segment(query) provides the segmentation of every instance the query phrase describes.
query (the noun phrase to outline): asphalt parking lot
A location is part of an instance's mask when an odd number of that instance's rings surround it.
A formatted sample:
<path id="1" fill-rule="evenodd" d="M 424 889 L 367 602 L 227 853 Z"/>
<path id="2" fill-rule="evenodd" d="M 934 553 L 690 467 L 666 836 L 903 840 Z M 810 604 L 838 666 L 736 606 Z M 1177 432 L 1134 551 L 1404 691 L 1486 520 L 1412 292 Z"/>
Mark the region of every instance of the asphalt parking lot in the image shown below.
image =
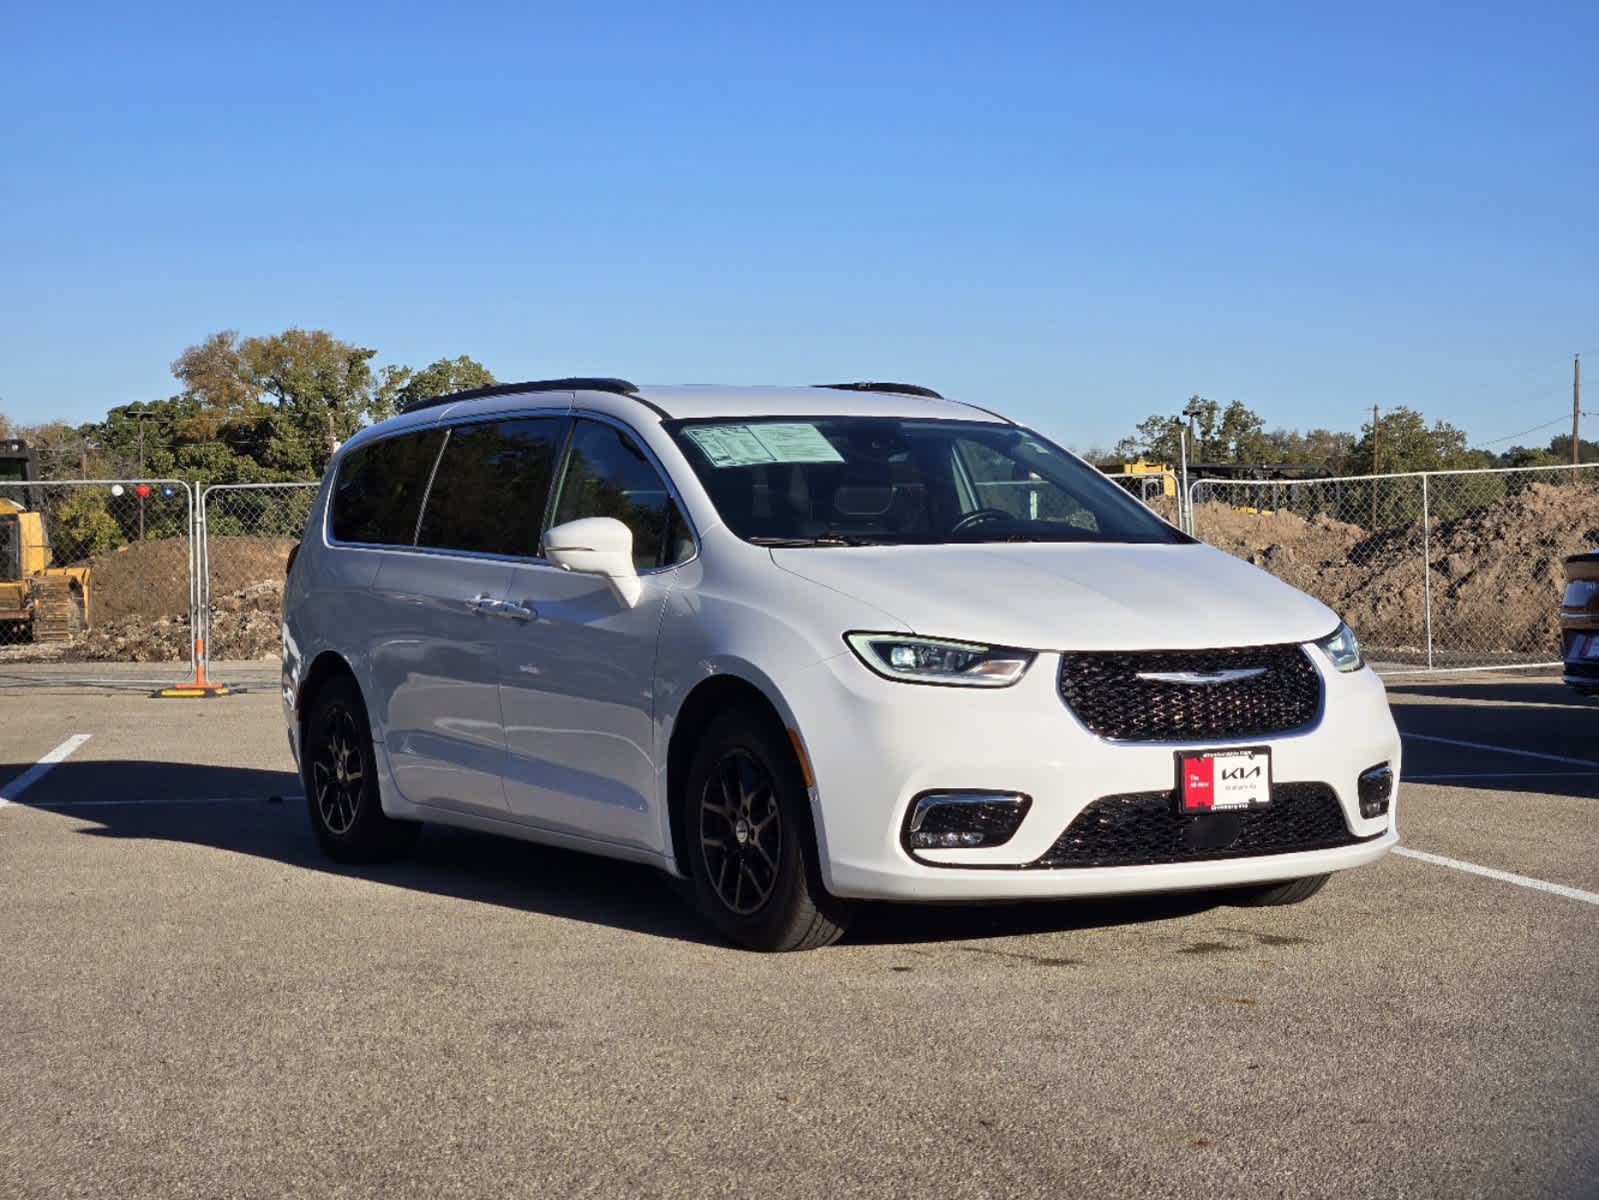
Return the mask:
<path id="1" fill-rule="evenodd" d="M 1407 854 L 1344 876 L 1301 907 L 1250 911 L 1200 897 L 996 908 L 867 910 L 845 943 L 821 952 L 765 958 L 714 943 L 661 879 L 646 870 L 466 833 L 429 829 L 415 861 L 381 868 L 340 869 L 320 858 L 308 829 L 268 673 L 257 691 L 209 702 L 158 701 L 116 686 L 0 687 L 0 954 L 0 1196 L 765 1195 L 1594 1196 L 1599 1177 L 1599 707 L 1548 681 L 1484 675 L 1390 683 L 1407 750 L 1399 822 Z M 70 744 L 62 762 L 41 771 L 38 760 Z"/>

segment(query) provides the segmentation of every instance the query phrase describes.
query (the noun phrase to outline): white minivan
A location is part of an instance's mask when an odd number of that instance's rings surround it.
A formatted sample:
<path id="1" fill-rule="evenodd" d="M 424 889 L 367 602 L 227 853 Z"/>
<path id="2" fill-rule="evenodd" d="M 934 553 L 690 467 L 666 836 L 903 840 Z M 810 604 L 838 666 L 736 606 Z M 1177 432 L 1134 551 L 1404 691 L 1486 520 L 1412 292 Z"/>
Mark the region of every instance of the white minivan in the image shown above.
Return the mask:
<path id="1" fill-rule="evenodd" d="M 730 940 L 768 951 L 824 946 L 841 936 L 857 899 L 964 903 L 1218 888 L 1242 903 L 1291 904 L 1315 893 L 1332 872 L 1372 862 L 1392 847 L 1401 748 L 1382 685 L 1337 614 L 1267 574 L 1181 533 L 1082 460 L 994 412 L 904 384 L 864 383 L 809 387 L 645 387 L 598 377 L 497 386 L 428 400 L 355 436 L 331 462 L 287 579 L 283 621 L 283 703 L 317 838 L 337 861 L 375 860 L 407 851 L 424 821 L 454 824 L 650 864 L 688 882 L 703 914 Z"/>

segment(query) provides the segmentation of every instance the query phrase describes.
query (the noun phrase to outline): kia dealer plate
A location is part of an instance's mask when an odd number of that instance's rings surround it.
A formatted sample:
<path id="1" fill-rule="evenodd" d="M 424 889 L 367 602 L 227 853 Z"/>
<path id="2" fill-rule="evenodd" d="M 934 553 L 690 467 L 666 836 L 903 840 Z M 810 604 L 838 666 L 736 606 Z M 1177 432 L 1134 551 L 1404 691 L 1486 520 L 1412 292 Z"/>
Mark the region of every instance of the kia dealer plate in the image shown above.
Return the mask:
<path id="1" fill-rule="evenodd" d="M 1191 814 L 1234 811 L 1268 806 L 1271 800 L 1270 751 L 1266 747 L 1194 753 L 1178 752 L 1178 805 L 1181 812 Z"/>

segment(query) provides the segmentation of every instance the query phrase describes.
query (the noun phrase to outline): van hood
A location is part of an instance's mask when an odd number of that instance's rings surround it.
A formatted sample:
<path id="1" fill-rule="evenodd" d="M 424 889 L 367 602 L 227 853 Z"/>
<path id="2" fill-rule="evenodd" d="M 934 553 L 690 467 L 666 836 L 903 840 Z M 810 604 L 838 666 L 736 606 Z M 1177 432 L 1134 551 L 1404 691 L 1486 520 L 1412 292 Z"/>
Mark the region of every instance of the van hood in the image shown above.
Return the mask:
<path id="1" fill-rule="evenodd" d="M 894 616 L 902 632 L 1038 650 L 1192 649 L 1312 641 L 1335 631 L 1339 618 L 1328 607 L 1259 569 L 1210 546 L 1070 543 L 992 543 L 971 545 L 782 548 L 770 552 L 777 567 Z"/>

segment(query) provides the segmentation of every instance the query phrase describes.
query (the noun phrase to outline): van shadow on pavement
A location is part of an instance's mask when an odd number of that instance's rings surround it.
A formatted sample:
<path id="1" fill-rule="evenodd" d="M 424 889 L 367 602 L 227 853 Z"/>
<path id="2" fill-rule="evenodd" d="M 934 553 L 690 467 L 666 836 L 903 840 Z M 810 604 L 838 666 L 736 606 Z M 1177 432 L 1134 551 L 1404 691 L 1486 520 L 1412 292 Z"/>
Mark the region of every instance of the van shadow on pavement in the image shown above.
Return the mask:
<path id="1" fill-rule="evenodd" d="M 702 944 L 722 944 L 691 909 L 678 884 L 652 868 L 510 839 L 429 824 L 413 856 L 397 863 L 346 867 L 324 858 L 312 834 L 298 777 L 292 772 L 170 762 L 70 760 L 58 765 L 14 803 L 95 823 L 81 832 L 94 837 L 172 841 L 248 855 L 315 871 Z M 1140 923 L 1193 915 L 1219 903 L 1215 895 L 1178 894 L 1127 899 L 954 906 L 862 905 L 845 944 L 882 945 L 993 938 Z M 32 764 L 0 764 L 0 781 L 14 779 Z"/>

